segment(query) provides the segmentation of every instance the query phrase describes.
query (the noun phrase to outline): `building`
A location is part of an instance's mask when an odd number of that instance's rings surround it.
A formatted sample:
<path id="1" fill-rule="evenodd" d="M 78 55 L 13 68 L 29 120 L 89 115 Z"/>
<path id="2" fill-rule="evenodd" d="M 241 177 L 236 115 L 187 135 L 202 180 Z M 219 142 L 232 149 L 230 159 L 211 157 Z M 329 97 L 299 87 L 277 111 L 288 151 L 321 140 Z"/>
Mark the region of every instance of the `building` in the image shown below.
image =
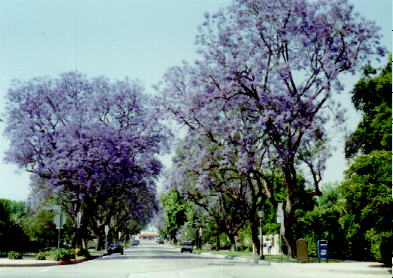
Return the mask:
<path id="1" fill-rule="evenodd" d="M 145 228 L 147 229 L 142 230 L 138 235 L 139 239 L 143 239 L 152 240 L 159 236 L 156 228 L 150 225 L 149 225 Z"/>

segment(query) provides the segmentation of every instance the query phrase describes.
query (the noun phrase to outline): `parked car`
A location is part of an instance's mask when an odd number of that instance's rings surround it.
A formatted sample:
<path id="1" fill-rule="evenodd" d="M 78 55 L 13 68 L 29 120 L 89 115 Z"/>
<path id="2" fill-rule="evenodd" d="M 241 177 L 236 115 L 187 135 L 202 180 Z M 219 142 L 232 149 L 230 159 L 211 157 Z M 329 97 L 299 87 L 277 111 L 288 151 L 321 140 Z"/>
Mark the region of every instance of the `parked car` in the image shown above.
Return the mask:
<path id="1" fill-rule="evenodd" d="M 134 246 L 135 246 L 139 245 L 140 241 L 135 239 L 133 240 L 132 241 L 131 245 Z"/>
<path id="2" fill-rule="evenodd" d="M 108 254 L 117 253 L 119 253 L 124 254 L 124 250 L 123 246 L 119 243 L 113 243 L 109 245 L 107 250 Z"/>
<path id="3" fill-rule="evenodd" d="M 181 253 L 186 252 L 186 251 L 192 253 L 193 251 L 193 246 L 191 242 L 192 241 L 184 241 L 181 246 Z"/>
<path id="4" fill-rule="evenodd" d="M 164 240 L 161 238 L 157 238 L 156 241 L 156 243 L 160 244 L 164 244 Z"/>

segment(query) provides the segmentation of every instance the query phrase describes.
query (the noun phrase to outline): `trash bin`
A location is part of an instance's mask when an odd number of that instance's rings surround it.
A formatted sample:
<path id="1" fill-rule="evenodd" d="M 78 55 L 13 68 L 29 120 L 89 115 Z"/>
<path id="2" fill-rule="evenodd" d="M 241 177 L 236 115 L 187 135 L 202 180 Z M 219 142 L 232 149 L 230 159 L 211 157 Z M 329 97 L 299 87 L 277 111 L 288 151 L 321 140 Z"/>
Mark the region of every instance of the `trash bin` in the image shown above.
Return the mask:
<path id="1" fill-rule="evenodd" d="M 326 262 L 328 262 L 329 257 L 328 252 L 328 241 L 326 240 L 318 240 L 318 262 L 320 263 L 322 258 L 326 258 Z"/>

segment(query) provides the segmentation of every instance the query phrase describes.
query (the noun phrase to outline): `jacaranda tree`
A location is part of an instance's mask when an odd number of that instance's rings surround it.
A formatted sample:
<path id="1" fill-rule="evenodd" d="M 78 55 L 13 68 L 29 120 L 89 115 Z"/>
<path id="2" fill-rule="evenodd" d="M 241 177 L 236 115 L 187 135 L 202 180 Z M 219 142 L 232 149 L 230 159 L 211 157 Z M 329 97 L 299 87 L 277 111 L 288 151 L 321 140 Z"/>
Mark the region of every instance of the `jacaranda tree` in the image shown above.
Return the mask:
<path id="1" fill-rule="evenodd" d="M 320 195 L 319 185 L 326 160 L 327 139 L 326 124 L 331 118 L 342 119 L 342 113 L 333 100 L 334 95 L 341 92 L 343 88 L 339 78 L 340 74 L 346 72 L 354 73 L 363 66 L 365 61 L 376 55 L 383 55 L 385 51 L 379 45 L 379 27 L 356 14 L 346 0 L 234 0 L 233 4 L 213 15 L 206 14 L 206 20 L 200 28 L 197 38 L 199 58 L 194 64 L 186 63 L 168 70 L 159 89 L 163 96 L 163 106 L 180 122 L 203 135 L 214 143 L 226 147 L 229 142 L 236 144 L 240 170 L 253 182 L 269 183 L 265 177 L 270 175 L 271 168 L 266 166 L 273 161 L 283 177 L 286 194 L 283 238 L 287 244 L 290 256 L 294 256 L 296 239 L 290 231 L 294 223 L 294 212 L 298 204 L 296 191 L 299 174 L 308 173 L 308 184 L 314 188 L 314 193 Z M 272 198 L 267 185 L 263 189 L 266 198 Z"/>
<path id="2" fill-rule="evenodd" d="M 155 156 L 166 147 L 167 130 L 160 125 L 149 99 L 143 92 L 142 86 L 136 81 L 126 79 L 112 82 L 104 77 L 90 78 L 78 72 L 62 73 L 58 78 L 37 78 L 27 81 L 14 81 L 9 90 L 6 117 L 6 134 L 11 142 L 7 155 L 7 159 L 44 180 L 50 188 L 49 192 L 57 197 L 74 220 L 78 210 L 83 210 L 85 226 L 90 225 L 97 235 L 103 234 L 104 227 L 122 206 L 133 203 L 129 208 L 136 208 L 135 204 L 151 206 L 152 198 L 138 192 L 148 191 L 154 194 L 155 188 L 155 179 L 159 174 L 161 165 Z M 128 214 L 130 218 L 139 219 L 152 213 L 145 214 L 143 209 L 131 209 Z"/>

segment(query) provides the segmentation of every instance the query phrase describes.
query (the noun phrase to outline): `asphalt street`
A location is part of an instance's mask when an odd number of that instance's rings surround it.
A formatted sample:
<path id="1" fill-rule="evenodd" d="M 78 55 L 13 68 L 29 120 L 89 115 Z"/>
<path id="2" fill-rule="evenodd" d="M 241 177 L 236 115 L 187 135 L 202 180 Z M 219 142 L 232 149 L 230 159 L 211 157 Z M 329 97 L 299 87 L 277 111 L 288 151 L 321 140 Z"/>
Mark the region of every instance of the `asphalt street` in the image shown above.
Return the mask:
<path id="1" fill-rule="evenodd" d="M 298 278 L 329 278 L 333 278 L 392 277 L 388 271 L 377 266 L 371 266 L 364 264 L 352 265 L 344 263 L 337 267 L 330 264 L 279 264 L 261 265 L 227 259 L 209 257 L 187 253 L 180 253 L 180 250 L 167 246 L 159 245 L 152 241 L 142 241 L 140 245 L 126 249 L 124 255 L 116 254 L 73 265 L 60 265 L 40 267 L 0 267 L 0 277 L 14 278 L 13 277 L 33 278 L 37 277 L 44 278 L 151 278 L 181 278 L 185 277 L 196 278 L 285 278 L 291 277 Z"/>

